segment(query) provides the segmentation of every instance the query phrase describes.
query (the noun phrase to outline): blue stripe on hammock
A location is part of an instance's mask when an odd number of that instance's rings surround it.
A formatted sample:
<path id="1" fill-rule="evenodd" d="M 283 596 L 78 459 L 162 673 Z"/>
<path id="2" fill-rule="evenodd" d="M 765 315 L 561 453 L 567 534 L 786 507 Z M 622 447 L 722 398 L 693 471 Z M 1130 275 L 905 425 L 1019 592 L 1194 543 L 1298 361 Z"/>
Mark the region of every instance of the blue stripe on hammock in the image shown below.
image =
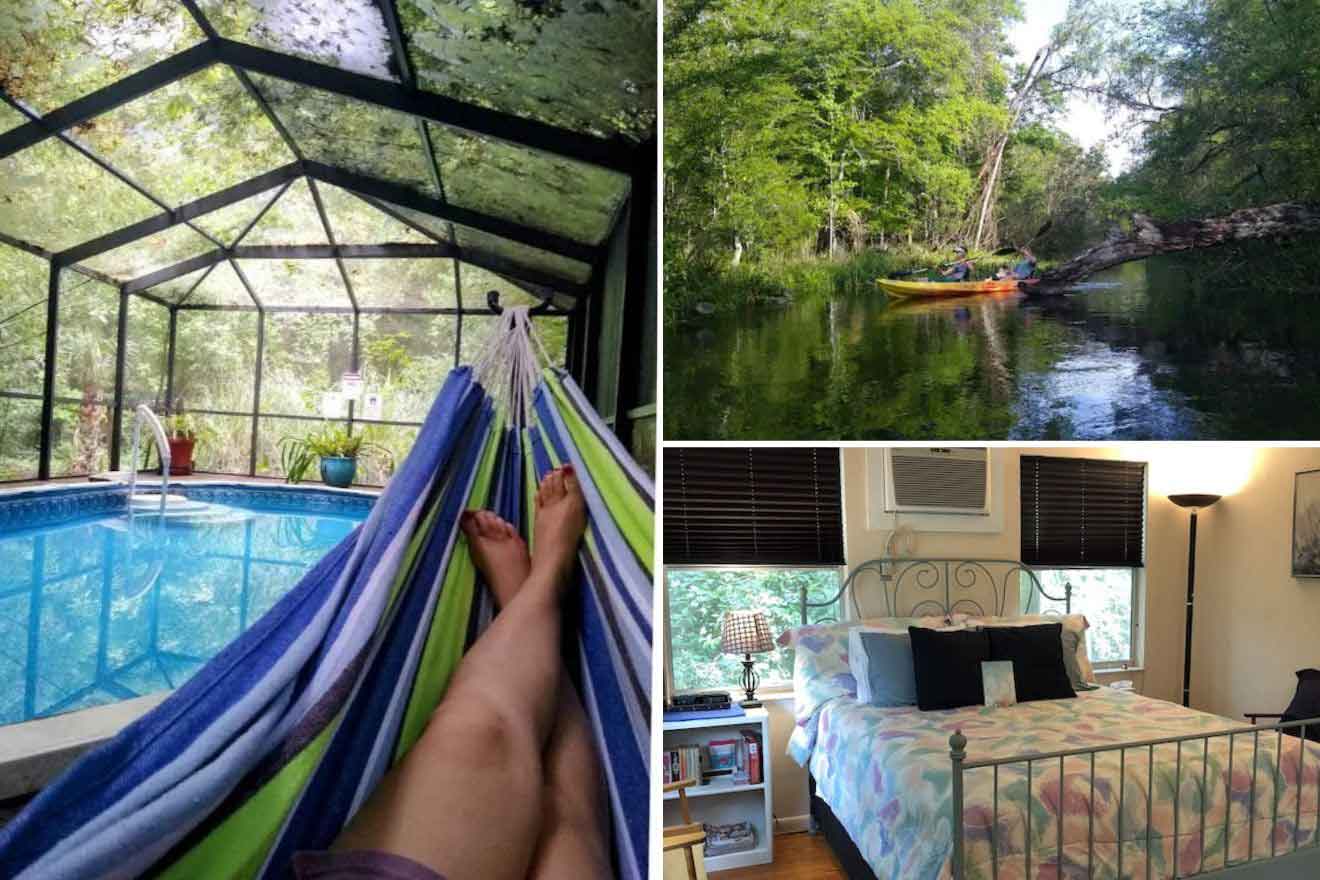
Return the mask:
<path id="1" fill-rule="evenodd" d="M 268 863 L 267 877 L 287 876 L 289 860 L 297 849 L 327 849 L 347 820 L 376 744 L 384 739 L 391 753 L 397 740 L 399 716 L 388 726 L 381 725 L 398 687 L 411 689 L 416 669 L 405 669 L 415 632 L 426 626 L 425 611 L 439 592 L 450 555 L 451 541 L 468 494 L 453 487 L 440 498 L 441 508 L 431 532 L 427 537 L 410 584 L 404 586 L 396 612 L 345 713 L 344 718 L 288 818 Z M 467 438 L 461 457 L 455 460 L 453 475 L 475 474 L 493 414 L 487 406 Z M 378 780 L 384 769 L 375 774 Z"/>

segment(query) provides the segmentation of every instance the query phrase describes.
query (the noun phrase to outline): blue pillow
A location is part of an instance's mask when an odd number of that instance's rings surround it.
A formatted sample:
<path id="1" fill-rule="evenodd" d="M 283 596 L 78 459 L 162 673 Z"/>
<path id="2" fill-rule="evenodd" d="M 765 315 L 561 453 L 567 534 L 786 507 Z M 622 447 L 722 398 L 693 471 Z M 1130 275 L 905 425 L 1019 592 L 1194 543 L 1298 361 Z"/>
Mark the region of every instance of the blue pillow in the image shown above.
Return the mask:
<path id="1" fill-rule="evenodd" d="M 911 639 L 908 634 L 893 633 L 857 632 L 863 654 L 858 660 L 865 663 L 858 676 L 858 700 L 880 707 L 894 707 L 917 705 L 917 695 Z"/>

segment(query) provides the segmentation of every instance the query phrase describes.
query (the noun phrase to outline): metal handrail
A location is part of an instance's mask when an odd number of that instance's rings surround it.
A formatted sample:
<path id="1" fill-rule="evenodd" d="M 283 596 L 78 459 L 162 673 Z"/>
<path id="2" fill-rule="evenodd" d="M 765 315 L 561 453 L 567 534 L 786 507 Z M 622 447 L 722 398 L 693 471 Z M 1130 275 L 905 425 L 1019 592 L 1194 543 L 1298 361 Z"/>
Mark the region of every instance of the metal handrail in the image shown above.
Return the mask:
<path id="1" fill-rule="evenodd" d="M 160 488 L 160 515 L 164 516 L 166 509 L 171 460 L 168 438 L 161 422 L 147 405 L 139 404 L 135 410 L 129 485 L 129 505 L 130 517 L 133 513 L 132 500 L 136 495 L 137 472 L 138 468 L 141 427 L 144 420 L 151 427 L 154 436 L 161 464 L 162 476 Z"/>

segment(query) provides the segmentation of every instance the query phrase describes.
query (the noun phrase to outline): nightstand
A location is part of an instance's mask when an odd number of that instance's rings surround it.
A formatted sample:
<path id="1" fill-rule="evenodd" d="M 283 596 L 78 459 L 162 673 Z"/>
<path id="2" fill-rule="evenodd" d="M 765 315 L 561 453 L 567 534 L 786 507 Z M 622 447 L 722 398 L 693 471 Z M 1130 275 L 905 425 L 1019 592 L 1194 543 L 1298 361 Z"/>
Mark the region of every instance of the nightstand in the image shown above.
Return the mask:
<path id="1" fill-rule="evenodd" d="M 687 789 L 689 805 L 695 822 L 719 824 L 747 821 L 756 829 L 756 848 L 741 852 L 705 857 L 707 871 L 715 871 L 773 862 L 773 805 L 768 712 L 763 708 L 753 708 L 742 717 L 663 722 L 664 750 L 683 745 L 706 744 L 712 739 L 737 738 L 742 730 L 754 730 L 760 735 L 763 782 L 751 785 L 734 785 L 717 781 Z M 676 793 L 667 793 L 665 797 L 664 826 L 679 824 Z"/>

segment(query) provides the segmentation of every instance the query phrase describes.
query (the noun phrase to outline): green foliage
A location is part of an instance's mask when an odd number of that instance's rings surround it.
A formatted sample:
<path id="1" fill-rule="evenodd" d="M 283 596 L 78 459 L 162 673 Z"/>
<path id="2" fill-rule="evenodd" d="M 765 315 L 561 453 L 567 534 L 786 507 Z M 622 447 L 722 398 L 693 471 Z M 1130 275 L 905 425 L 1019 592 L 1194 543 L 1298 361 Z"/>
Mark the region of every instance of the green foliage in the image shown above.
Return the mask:
<path id="1" fill-rule="evenodd" d="M 393 456 L 389 449 L 381 445 L 369 442 L 363 434 L 350 434 L 346 429 L 333 425 L 327 425 L 317 431 L 302 437 L 287 436 L 279 439 L 278 444 L 281 455 L 281 464 L 288 482 L 293 483 L 301 482 L 316 459 L 333 458 L 344 458 L 357 459 L 363 452 L 378 455 L 386 464 L 387 473 L 393 471 Z"/>
<path id="2" fill-rule="evenodd" d="M 741 680 L 741 657 L 720 654 L 721 628 L 724 612 L 744 609 L 765 611 L 773 636 L 800 623 L 798 602 L 801 588 L 806 588 L 811 601 L 823 601 L 833 597 L 840 585 L 838 569 L 666 569 L 666 595 L 674 684 L 677 689 L 735 688 Z M 754 656 L 762 685 L 792 683 L 793 650 L 779 648 L 767 654 Z"/>

